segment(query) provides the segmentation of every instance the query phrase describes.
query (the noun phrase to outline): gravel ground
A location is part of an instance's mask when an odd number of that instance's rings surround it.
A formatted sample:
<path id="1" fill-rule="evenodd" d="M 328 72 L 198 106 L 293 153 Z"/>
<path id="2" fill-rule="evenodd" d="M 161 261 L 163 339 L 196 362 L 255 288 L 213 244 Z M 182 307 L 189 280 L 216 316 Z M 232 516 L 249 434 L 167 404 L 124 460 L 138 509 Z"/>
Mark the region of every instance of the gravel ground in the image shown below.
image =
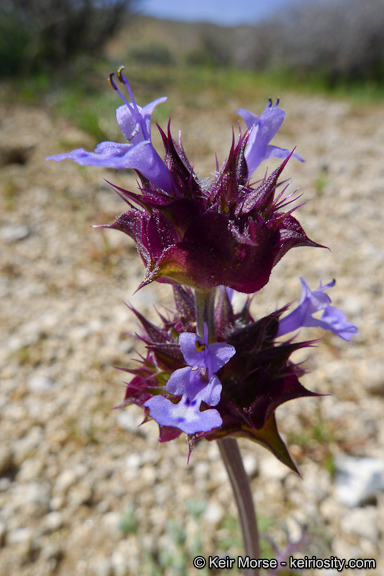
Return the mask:
<path id="1" fill-rule="evenodd" d="M 187 447 L 184 437 L 163 446 L 157 442 L 157 425 L 152 422 L 138 428 L 142 413 L 133 406 L 123 411 L 110 411 L 123 399 L 123 375 L 111 367 L 129 365 L 135 342 L 125 334 L 135 330 L 132 316 L 123 302 L 129 302 L 154 319 L 153 305 L 169 305 L 171 289 L 165 285 L 146 288 L 132 296 L 144 272 L 139 258 L 128 238 L 115 231 L 90 230 L 90 225 L 110 222 L 125 206 L 104 181 L 104 177 L 125 188 L 135 188 L 135 175 L 44 161 L 45 156 L 76 147 L 94 145 L 89 136 L 41 108 L 5 104 L 0 112 L 0 169 L 1 173 L 0 348 L 0 572 L 1 576 L 128 576 L 198 574 L 192 567 L 193 543 L 201 536 L 200 554 L 241 553 L 229 521 L 237 513 L 216 444 L 198 443 L 187 466 Z M 282 546 L 286 534 L 295 540 L 306 525 L 309 533 L 303 553 L 325 558 L 376 558 L 377 570 L 356 572 L 363 575 L 384 574 L 384 487 L 359 505 L 346 506 L 337 490 L 335 468 L 339 456 L 371 457 L 382 463 L 384 440 L 383 281 L 384 257 L 383 220 L 384 206 L 383 177 L 384 108 L 361 109 L 344 102 L 289 95 L 281 102 L 288 115 L 275 144 L 296 149 L 308 159 L 304 166 L 292 160 L 286 171 L 310 202 L 299 209 L 298 217 L 309 236 L 332 250 L 293 249 L 274 270 L 269 284 L 256 297 L 253 312 L 263 314 L 300 296 L 299 276 L 304 276 L 314 289 L 320 280 L 338 279 L 330 296 L 359 327 L 360 333 L 349 345 L 330 334 L 306 354 L 308 373 L 302 381 L 307 387 L 328 396 L 291 402 L 277 410 L 278 424 L 303 477 L 299 478 L 252 442 L 240 442 L 258 510 L 268 533 Z M 223 161 L 229 145 L 235 107 L 251 107 L 251 102 L 229 102 L 219 108 L 209 101 L 190 112 L 180 108 L 173 120 L 175 133 L 182 126 L 185 147 L 201 176 L 207 176 L 214 167 L 214 152 Z M 186 545 L 171 532 L 169 520 L 187 532 Z M 182 564 L 172 568 L 172 560 L 180 555 Z M 304 334 L 309 338 L 321 335 L 314 331 Z M 183 554 L 188 568 L 182 568 Z M 308 574 L 326 574 L 320 570 Z"/>

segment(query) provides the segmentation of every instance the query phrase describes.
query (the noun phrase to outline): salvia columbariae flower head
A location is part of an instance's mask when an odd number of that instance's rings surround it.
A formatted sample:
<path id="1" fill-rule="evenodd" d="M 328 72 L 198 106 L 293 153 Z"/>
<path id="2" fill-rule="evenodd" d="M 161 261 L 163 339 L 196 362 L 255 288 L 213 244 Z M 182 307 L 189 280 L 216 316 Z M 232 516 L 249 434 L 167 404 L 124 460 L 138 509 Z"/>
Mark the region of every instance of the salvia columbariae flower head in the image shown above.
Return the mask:
<path id="1" fill-rule="evenodd" d="M 233 289 L 248 294 L 258 292 L 268 281 L 273 267 L 292 248 L 299 246 L 321 246 L 309 239 L 293 213 L 294 195 L 286 195 L 287 183 L 279 178 L 291 156 L 303 161 L 299 155 L 270 143 L 284 120 L 284 111 L 271 101 L 259 117 L 243 108 L 237 111 L 246 123 L 246 131 L 233 138 L 228 157 L 211 179 L 199 180 L 180 143 L 173 139 L 169 123 L 166 133 L 159 127 L 165 151 L 163 160 L 151 142 L 151 116 L 156 106 L 166 99 L 161 98 L 141 108 L 135 101 L 128 81 L 119 68 L 118 78 L 128 91 L 128 101 L 111 76 L 110 83 L 125 103 L 117 109 L 117 120 L 127 143 L 102 142 L 93 153 L 81 149 L 51 157 L 57 161 L 69 158 L 80 164 L 122 169 L 131 167 L 138 173 L 140 194 L 113 186 L 129 208 L 111 224 L 102 227 L 120 230 L 132 238 L 145 265 L 145 276 L 140 288 L 154 281 L 173 284 L 176 311 L 160 317 L 163 326 L 157 327 L 132 307 L 142 327 L 141 340 L 146 344 L 146 354 L 140 357 L 136 368 L 122 369 L 134 376 L 127 386 L 123 406 L 136 403 L 145 410 L 145 420 L 154 419 L 159 425 L 161 442 L 172 440 L 184 432 L 189 436 L 190 451 L 197 439 L 215 440 L 228 436 L 246 437 L 266 447 L 294 471 L 296 468 L 278 431 L 275 416 L 276 409 L 288 400 L 317 395 L 303 387 L 299 380 L 305 370 L 290 358 L 297 349 L 311 346 L 312 341 L 294 342 L 298 330 L 307 327 L 321 327 L 350 342 L 358 330 L 332 302 L 325 292 L 334 285 L 334 281 L 311 291 L 306 281 L 301 277 L 302 295 L 297 308 L 287 314 L 288 305 L 256 321 L 251 315 L 249 297 L 240 312 L 235 312 L 232 305 Z M 275 171 L 254 180 L 254 173 L 262 162 L 274 157 L 284 160 Z"/>
<path id="2" fill-rule="evenodd" d="M 279 337 L 308 326 L 319 327 L 333 332 L 345 339 L 345 334 L 357 334 L 356 326 L 346 321 L 342 311 L 334 306 L 328 313 L 335 321 L 309 324 L 307 314 L 298 315 L 296 310 L 286 316 L 287 306 L 258 320 L 251 317 L 249 297 L 239 312 L 234 312 L 230 290 L 219 287 L 214 307 L 214 322 L 216 329 L 216 342 L 208 344 L 208 330 L 205 324 L 203 339 L 196 334 L 195 300 L 189 287 L 174 286 L 175 311 L 167 317 L 160 314 L 162 328 L 157 327 L 132 308 L 142 327 L 141 339 L 146 345 L 147 353 L 138 360 L 139 367 L 131 369 L 121 369 L 135 376 L 126 387 L 125 399 L 119 408 L 134 403 L 145 409 L 145 421 L 152 417 L 159 425 L 161 442 L 172 440 L 184 432 L 188 435 L 191 451 L 197 439 L 214 440 L 228 436 L 245 437 L 267 447 L 280 461 L 297 471 L 277 428 L 275 410 L 284 403 L 297 398 L 319 396 L 301 385 L 299 379 L 305 372 L 301 365 L 293 362 L 290 357 L 296 350 L 311 346 L 315 341 L 294 342 L 294 335 L 284 342 Z M 335 330 L 337 321 L 340 327 Z M 316 291 L 311 294 L 316 298 Z"/>
<path id="3" fill-rule="evenodd" d="M 291 354 L 297 349 L 310 346 L 311 342 L 281 342 L 277 340 L 280 318 L 285 309 L 279 310 L 255 322 L 250 313 L 248 299 L 238 314 L 234 312 L 229 295 L 223 287 L 219 289 L 215 305 L 216 342 L 208 344 L 206 328 L 203 339 L 196 334 L 195 303 L 191 289 L 175 286 L 174 290 L 176 311 L 169 317 L 160 316 L 163 326 L 157 327 L 132 308 L 142 326 L 141 340 L 145 341 L 147 353 L 138 360 L 139 366 L 132 369 L 122 369 L 135 377 L 127 384 L 124 402 L 119 408 L 133 403 L 143 407 L 146 415 L 145 421 L 152 417 L 159 425 L 161 442 L 172 440 L 184 432 L 188 435 L 191 451 L 196 440 L 202 438 L 213 440 L 229 436 L 246 437 L 266 447 L 292 469 L 296 469 L 278 432 L 275 417 L 276 408 L 290 399 L 316 395 L 303 387 L 298 379 L 305 371 L 290 360 Z"/>
<path id="4" fill-rule="evenodd" d="M 155 280 L 175 284 L 181 284 L 204 290 L 223 285 L 245 293 L 253 293 L 259 290 L 268 282 L 272 269 L 287 251 L 296 246 L 320 246 L 309 239 L 290 209 L 285 210 L 295 198 L 285 196 L 286 184 L 279 179 L 291 155 L 301 160 L 300 156 L 270 144 L 284 118 L 284 111 L 271 101 L 259 117 L 243 109 L 238 111 L 246 123 L 247 130 L 233 141 L 227 159 L 211 179 L 199 180 L 188 160 L 181 143 L 173 139 L 169 125 L 166 133 L 159 127 L 162 136 L 165 152 L 163 161 L 152 145 L 150 127 L 151 115 L 155 107 L 166 99 L 162 97 L 142 108 L 137 105 L 128 82 L 120 69 L 117 77 L 128 91 L 130 102 L 118 88 L 111 75 L 110 82 L 125 103 L 117 109 L 117 121 L 127 140 L 125 144 L 102 142 L 91 154 L 81 149 L 51 157 L 57 161 L 69 158 L 81 164 L 135 169 L 140 179 L 140 194 L 115 187 L 116 192 L 129 204 L 129 209 L 118 217 L 115 222 L 104 227 L 120 230 L 132 238 L 145 265 L 145 276 L 140 288 Z M 253 182 L 254 172 L 261 162 L 272 157 L 284 158 L 283 163 L 273 172 Z"/>

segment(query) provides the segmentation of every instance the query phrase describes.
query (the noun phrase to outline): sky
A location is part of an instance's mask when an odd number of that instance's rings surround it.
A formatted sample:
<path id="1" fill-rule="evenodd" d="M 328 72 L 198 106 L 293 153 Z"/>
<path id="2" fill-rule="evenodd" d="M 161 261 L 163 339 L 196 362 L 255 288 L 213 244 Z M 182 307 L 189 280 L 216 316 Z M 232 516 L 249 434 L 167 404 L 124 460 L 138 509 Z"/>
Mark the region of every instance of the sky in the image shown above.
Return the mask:
<path id="1" fill-rule="evenodd" d="M 200 21 L 206 21 L 225 26 L 244 24 L 250 24 L 268 17 L 276 11 L 294 2 L 296 0 L 193 0 L 189 1 L 177 0 L 142 0 L 139 5 L 142 13 L 156 17 L 161 18 L 195 22 Z"/>

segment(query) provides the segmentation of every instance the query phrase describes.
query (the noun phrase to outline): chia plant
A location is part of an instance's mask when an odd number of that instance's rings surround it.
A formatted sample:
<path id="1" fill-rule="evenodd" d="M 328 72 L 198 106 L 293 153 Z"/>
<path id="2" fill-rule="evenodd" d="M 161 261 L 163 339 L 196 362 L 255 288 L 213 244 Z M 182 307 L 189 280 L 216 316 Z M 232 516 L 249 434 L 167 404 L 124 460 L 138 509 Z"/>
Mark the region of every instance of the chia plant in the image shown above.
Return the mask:
<path id="1" fill-rule="evenodd" d="M 332 288 L 334 281 L 311 290 L 305 279 L 300 278 L 302 294 L 298 306 L 289 313 L 287 305 L 261 318 L 254 318 L 250 310 L 251 298 L 268 283 L 273 268 L 290 249 L 301 246 L 322 247 L 309 238 L 293 214 L 299 206 L 292 206 L 298 196 L 287 193 L 287 181 L 281 181 L 282 172 L 291 158 L 304 161 L 297 153 L 270 144 L 284 120 L 285 112 L 270 100 L 260 117 L 244 109 L 237 110 L 247 128 L 233 137 L 228 156 L 211 179 L 199 179 L 185 154 L 181 141 L 172 137 L 170 124 L 165 132 L 158 126 L 164 146 L 163 158 L 155 149 L 151 140 L 151 116 L 156 106 L 167 99 L 160 98 L 142 108 L 137 104 L 121 67 L 116 75 L 130 98 L 125 96 L 111 74 L 110 83 L 124 102 L 116 111 L 118 124 L 127 143 L 101 142 L 93 153 L 80 149 L 47 158 L 59 161 L 69 158 L 80 164 L 135 170 L 138 176 L 140 193 L 111 185 L 128 207 L 114 222 L 99 227 L 118 230 L 126 234 L 134 241 L 146 269 L 139 290 L 153 282 L 170 283 L 174 297 L 174 309 L 159 315 L 160 326 L 153 324 L 131 306 L 141 327 L 140 339 L 146 344 L 146 355 L 138 358 L 138 367 L 125 369 L 132 377 L 126 388 L 120 409 L 134 403 L 144 409 L 144 422 L 153 419 L 159 424 L 159 442 L 168 442 L 185 433 L 189 443 L 189 459 L 197 439 L 216 440 L 227 469 L 239 511 L 246 556 L 259 558 L 259 538 L 252 496 L 236 438 L 245 437 L 265 447 L 293 471 L 297 469 L 278 431 L 275 415 L 277 407 L 290 400 L 319 395 L 305 388 L 299 381 L 305 370 L 291 359 L 293 352 L 312 345 L 313 341 L 296 341 L 297 335 L 303 327 L 320 327 L 349 342 L 358 330 L 332 302 L 326 291 Z M 261 164 L 275 156 L 283 161 L 277 169 L 254 180 L 254 174 Z M 233 291 L 248 294 L 247 300 L 239 311 L 234 311 Z M 248 568 L 246 574 L 259 575 L 259 568 Z"/>

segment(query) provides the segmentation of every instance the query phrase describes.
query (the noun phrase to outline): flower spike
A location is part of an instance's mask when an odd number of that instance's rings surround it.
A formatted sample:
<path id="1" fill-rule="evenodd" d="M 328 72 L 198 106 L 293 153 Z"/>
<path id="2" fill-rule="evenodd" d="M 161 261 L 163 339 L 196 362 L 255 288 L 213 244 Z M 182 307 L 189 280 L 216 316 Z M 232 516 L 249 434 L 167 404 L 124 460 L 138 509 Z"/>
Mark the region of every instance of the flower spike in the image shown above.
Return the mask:
<path id="1" fill-rule="evenodd" d="M 141 108 L 136 101 L 121 66 L 117 72 L 118 85 L 112 73 L 109 77 L 110 84 L 124 102 L 116 109 L 116 118 L 126 143 L 101 142 L 92 153 L 81 149 L 47 158 L 60 161 L 68 157 L 79 164 L 136 170 L 139 178 L 139 194 L 112 184 L 113 188 L 128 207 L 113 223 L 99 226 L 124 232 L 134 241 L 145 267 L 145 275 L 138 289 L 154 281 L 173 285 L 175 311 L 159 312 L 160 328 L 129 305 L 142 328 L 136 337 L 146 348 L 133 368 L 118 368 L 132 375 L 119 409 L 133 403 L 144 408 L 144 423 L 152 419 L 160 426 L 159 442 L 167 442 L 176 438 L 183 432 L 188 435 L 189 456 L 197 439 L 218 440 L 231 436 L 248 438 L 267 448 L 293 471 L 297 470 L 277 429 L 276 409 L 287 401 L 319 395 L 303 387 L 299 379 L 304 373 L 302 366 L 293 362 L 290 358 L 295 351 L 313 345 L 314 341 L 295 342 L 294 334 L 284 341 L 279 338 L 305 327 L 322 327 L 349 342 L 358 331 L 341 310 L 331 305 L 331 300 L 325 292 L 334 286 L 334 281 L 311 291 L 306 281 L 301 277 L 302 296 L 298 306 L 288 314 L 288 305 L 256 321 L 252 316 L 250 306 L 253 296 L 268 283 L 273 268 L 290 249 L 298 246 L 323 247 L 309 238 L 295 217 L 300 195 L 288 191 L 289 179 L 280 177 L 292 157 L 304 161 L 295 151 L 277 147 L 271 143 L 284 120 L 285 112 L 270 98 L 264 111 L 258 116 L 245 109 L 237 110 L 247 126 L 245 132 L 233 133 L 228 156 L 220 166 L 216 157 L 216 174 L 211 178 L 200 179 L 186 155 L 181 140 L 173 138 L 169 123 L 166 132 L 158 126 L 164 149 L 164 160 L 156 151 L 151 140 L 151 117 L 156 106 L 167 99 L 162 97 Z M 280 166 L 254 180 L 253 175 L 262 162 L 273 157 L 282 159 Z M 236 312 L 233 305 L 233 290 L 254 295 L 247 298 L 241 310 Z"/>

